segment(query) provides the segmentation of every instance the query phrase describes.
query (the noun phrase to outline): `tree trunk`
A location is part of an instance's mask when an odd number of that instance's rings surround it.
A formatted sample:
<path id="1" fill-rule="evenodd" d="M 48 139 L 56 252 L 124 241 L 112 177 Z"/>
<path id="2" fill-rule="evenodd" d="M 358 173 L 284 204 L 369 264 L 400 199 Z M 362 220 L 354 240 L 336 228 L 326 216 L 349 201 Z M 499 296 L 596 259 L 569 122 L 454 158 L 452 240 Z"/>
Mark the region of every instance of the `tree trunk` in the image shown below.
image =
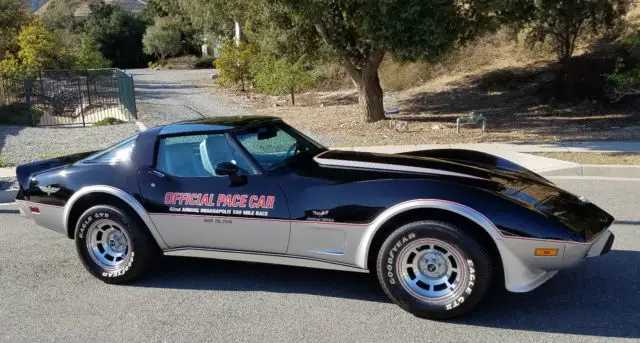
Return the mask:
<path id="1" fill-rule="evenodd" d="M 360 80 L 356 81 L 359 95 L 358 98 L 360 107 L 362 108 L 362 117 L 365 122 L 375 122 L 384 119 L 383 91 L 380 84 L 377 67 L 375 69 L 363 72 Z"/>
<path id="2" fill-rule="evenodd" d="M 295 89 L 293 88 L 291 88 L 290 93 L 291 94 L 292 106 L 295 106 Z"/>
<path id="3" fill-rule="evenodd" d="M 318 33 L 325 43 L 336 50 L 343 58 L 344 65 L 359 93 L 359 103 L 362 109 L 362 117 L 365 122 L 375 122 L 384 119 L 383 93 L 378 75 L 378 69 L 385 55 L 385 51 L 379 48 L 373 48 L 360 56 L 364 60 L 353 62 L 344 47 L 340 48 L 332 45 L 329 40 L 326 26 L 321 20 L 314 24 Z"/>
<path id="4" fill-rule="evenodd" d="M 235 20 L 234 23 L 235 32 L 234 35 L 234 41 L 237 47 L 238 46 L 239 46 L 242 41 L 246 41 L 246 37 L 245 37 L 243 29 L 244 23 L 237 20 Z"/>
<path id="5" fill-rule="evenodd" d="M 378 73 L 378 69 L 384 56 L 384 51 L 373 51 L 370 55 L 368 59 L 361 68 L 357 68 L 350 62 L 346 60 L 346 67 L 349 74 L 357 88 L 359 95 L 359 104 L 362 109 L 362 117 L 365 122 L 375 122 L 384 119 L 383 91 L 380 84 Z"/>

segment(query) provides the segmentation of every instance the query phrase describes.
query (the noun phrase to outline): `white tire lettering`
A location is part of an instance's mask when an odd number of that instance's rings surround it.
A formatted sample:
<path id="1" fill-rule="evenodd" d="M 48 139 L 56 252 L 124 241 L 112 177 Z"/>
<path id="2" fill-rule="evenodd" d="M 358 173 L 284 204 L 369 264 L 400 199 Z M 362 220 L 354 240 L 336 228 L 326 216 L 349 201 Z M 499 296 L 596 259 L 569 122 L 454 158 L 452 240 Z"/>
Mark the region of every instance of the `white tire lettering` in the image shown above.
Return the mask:
<path id="1" fill-rule="evenodd" d="M 475 271 L 474 267 L 473 269 L 474 264 L 472 260 L 468 259 L 467 263 L 469 267 L 469 282 L 466 288 L 461 296 L 460 296 L 453 302 L 445 305 L 445 310 L 448 311 L 453 309 L 461 305 L 465 300 L 465 293 L 467 297 L 473 292 L 473 288 L 475 284 L 475 278 L 476 280 Z"/>

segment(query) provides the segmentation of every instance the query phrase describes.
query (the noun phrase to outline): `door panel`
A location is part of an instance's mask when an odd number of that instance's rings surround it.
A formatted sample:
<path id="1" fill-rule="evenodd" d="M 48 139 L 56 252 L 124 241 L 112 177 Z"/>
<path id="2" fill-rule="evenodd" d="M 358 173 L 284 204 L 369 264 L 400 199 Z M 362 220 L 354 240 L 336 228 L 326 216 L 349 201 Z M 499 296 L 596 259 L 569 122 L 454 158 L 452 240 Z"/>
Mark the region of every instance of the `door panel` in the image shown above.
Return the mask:
<path id="1" fill-rule="evenodd" d="M 248 175 L 246 185 L 233 185 L 228 176 L 193 177 L 174 177 L 152 169 L 139 172 L 139 183 L 145 206 L 162 237 L 170 248 L 190 247 L 285 253 L 290 233 L 289 211 L 283 192 L 277 184 L 263 175 Z"/>

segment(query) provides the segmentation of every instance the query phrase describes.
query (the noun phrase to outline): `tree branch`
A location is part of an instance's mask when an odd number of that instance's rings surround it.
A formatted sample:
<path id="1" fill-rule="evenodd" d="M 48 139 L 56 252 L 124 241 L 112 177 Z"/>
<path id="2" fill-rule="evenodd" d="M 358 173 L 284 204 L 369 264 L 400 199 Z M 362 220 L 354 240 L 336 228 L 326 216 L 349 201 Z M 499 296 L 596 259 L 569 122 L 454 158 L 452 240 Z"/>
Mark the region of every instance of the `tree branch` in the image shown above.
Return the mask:
<path id="1" fill-rule="evenodd" d="M 329 42 L 328 35 L 326 27 L 322 21 L 318 21 L 315 25 L 316 30 L 322 39 L 328 46 L 339 54 L 344 63 L 345 68 L 350 76 L 354 81 L 361 79 L 361 70 L 356 67 L 349 58 L 347 53 L 340 51 L 334 46 Z"/>

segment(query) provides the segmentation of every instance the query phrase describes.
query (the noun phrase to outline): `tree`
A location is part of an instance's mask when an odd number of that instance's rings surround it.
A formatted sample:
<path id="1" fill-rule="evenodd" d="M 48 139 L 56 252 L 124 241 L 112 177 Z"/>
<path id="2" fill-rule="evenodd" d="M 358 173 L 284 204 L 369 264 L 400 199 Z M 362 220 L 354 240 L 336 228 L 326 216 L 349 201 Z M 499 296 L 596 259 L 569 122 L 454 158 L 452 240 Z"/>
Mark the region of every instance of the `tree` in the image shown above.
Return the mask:
<path id="1" fill-rule="evenodd" d="M 87 69 L 108 68 L 111 66 L 111 62 L 104 57 L 100 52 L 97 46 L 91 41 L 85 38 L 81 43 L 78 50 L 74 51 L 74 56 L 76 60 L 74 67 L 78 69 Z"/>
<path id="2" fill-rule="evenodd" d="M 304 70 L 303 57 L 294 63 L 289 62 L 284 59 L 278 59 L 274 57 L 268 57 L 264 56 L 256 58 L 251 62 L 251 72 L 254 84 L 262 91 L 269 94 L 290 94 L 292 105 L 295 105 L 295 93 L 306 87 L 310 86 L 313 82 L 313 76 Z"/>
<path id="3" fill-rule="evenodd" d="M 74 62 L 73 56 L 61 43 L 59 37 L 45 27 L 41 19 L 35 17 L 30 23 L 22 27 L 16 38 L 18 49 L 16 54 L 9 53 L 0 63 L 0 70 L 5 71 L 28 70 L 59 69 L 71 67 Z"/>
<path id="4" fill-rule="evenodd" d="M 286 14 L 295 25 L 311 25 L 322 40 L 343 64 L 357 88 L 359 93 L 359 102 L 362 107 L 363 119 L 370 122 L 384 119 L 383 94 L 378 75 L 378 68 L 386 53 L 392 53 L 398 60 L 436 59 L 454 47 L 460 42 L 470 38 L 482 31 L 493 27 L 493 17 L 498 1 L 486 0 L 441 1 L 435 0 L 325 0 L 300 1 L 293 0 L 265 0 L 269 8 Z"/>
<path id="5" fill-rule="evenodd" d="M 160 17 L 162 18 L 157 18 L 155 24 L 147 28 L 142 40 L 143 46 L 143 51 L 147 54 L 156 56 L 160 58 L 160 62 L 163 63 L 166 56 L 177 55 L 181 50 L 181 20 L 177 17 Z"/>
<path id="6" fill-rule="evenodd" d="M 90 6 L 91 11 L 84 25 L 84 31 L 88 39 L 99 48 L 102 55 L 110 61 L 116 67 L 124 68 L 139 67 L 145 66 L 147 59 L 143 52 L 142 43 L 142 37 L 149 23 L 116 5 L 106 4 L 99 4 Z"/>
<path id="7" fill-rule="evenodd" d="M 220 55 L 216 60 L 216 67 L 219 73 L 218 83 L 222 85 L 234 85 L 241 82 L 242 91 L 245 91 L 245 83 L 250 76 L 249 69 L 251 63 L 251 59 L 256 55 L 252 45 L 242 42 L 236 44 L 230 41 L 225 41 L 220 50 Z"/>
<path id="8" fill-rule="evenodd" d="M 0 60 L 2 60 L 7 53 L 13 54 L 17 53 L 18 49 L 17 43 L 15 39 L 21 27 L 29 22 L 30 16 L 28 12 L 24 1 L 18 0 L 0 0 Z"/>
<path id="9" fill-rule="evenodd" d="M 561 62 L 573 56 L 578 39 L 582 36 L 589 33 L 598 33 L 614 26 L 617 20 L 626 13 L 629 2 L 625 0 L 516 0 L 511 2 L 503 17 L 507 20 L 512 20 L 517 23 L 519 27 L 527 32 L 527 40 L 530 45 L 550 40 L 553 49 Z"/>
<path id="10" fill-rule="evenodd" d="M 77 23 L 77 18 L 73 15 L 79 4 L 78 0 L 49 0 L 53 2 L 42 15 L 43 22 L 50 29 L 55 29 L 72 30 Z"/>

